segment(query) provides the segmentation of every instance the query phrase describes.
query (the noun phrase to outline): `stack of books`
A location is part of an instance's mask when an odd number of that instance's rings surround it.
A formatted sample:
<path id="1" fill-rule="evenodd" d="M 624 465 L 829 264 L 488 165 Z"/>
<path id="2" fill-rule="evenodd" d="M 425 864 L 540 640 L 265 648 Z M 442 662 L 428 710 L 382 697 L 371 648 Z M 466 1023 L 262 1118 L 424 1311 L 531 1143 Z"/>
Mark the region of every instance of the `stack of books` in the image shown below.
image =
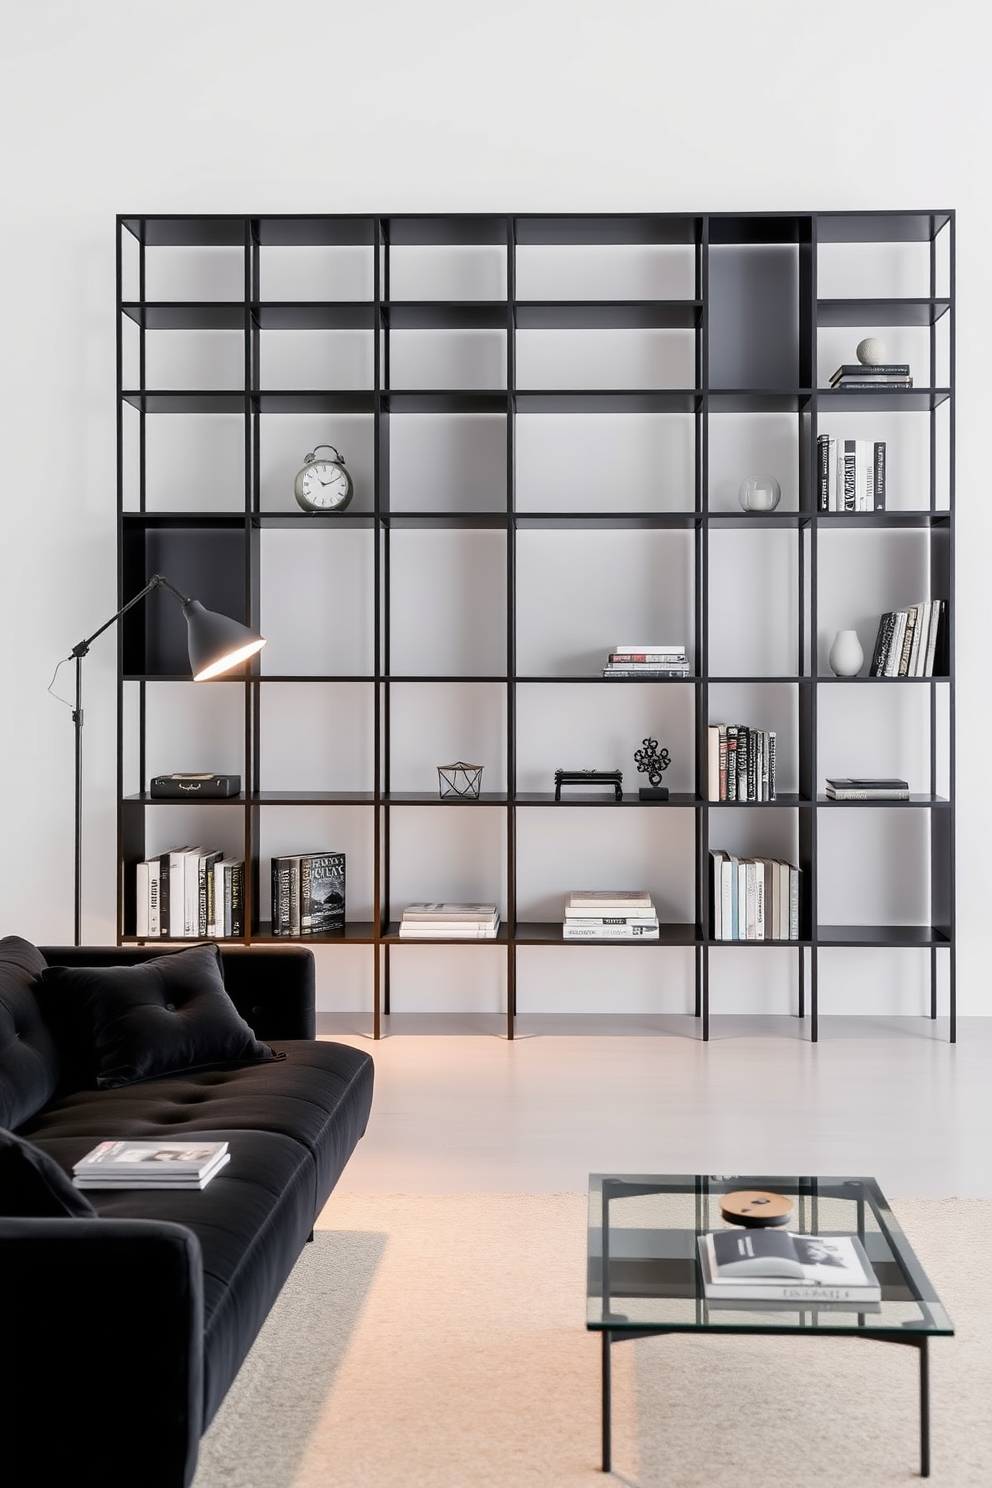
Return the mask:
<path id="1" fill-rule="evenodd" d="M 817 439 L 817 505 L 820 512 L 868 512 L 886 510 L 886 442 L 863 439 L 840 439 L 820 434 Z"/>
<path id="2" fill-rule="evenodd" d="M 738 724 L 715 724 L 707 727 L 708 763 L 707 799 L 714 802 L 721 801 L 753 802 L 774 800 L 776 796 L 776 732 Z"/>
<path id="3" fill-rule="evenodd" d="M 399 927 L 400 939 L 435 939 L 492 940 L 496 939 L 500 921 L 496 905 L 453 902 L 426 902 L 410 904 L 403 912 Z"/>
<path id="4" fill-rule="evenodd" d="M 175 848 L 135 865 L 136 903 L 136 934 L 138 938 L 240 938 L 244 933 L 244 861 L 236 858 L 225 858 L 221 852 L 197 846 L 184 846 Z"/>
<path id="5" fill-rule="evenodd" d="M 909 800 L 910 794 L 908 782 L 899 778 L 873 777 L 826 777 L 826 795 L 829 799 L 840 800 Z"/>
<path id="6" fill-rule="evenodd" d="M 660 936 L 658 916 L 649 893 L 643 890 L 599 890 L 595 891 L 573 891 L 566 897 L 562 938 L 574 940 L 658 940 Z"/>
<path id="7" fill-rule="evenodd" d="M 912 387 L 913 383 L 909 364 L 896 363 L 874 364 L 842 364 L 830 377 L 830 388 L 877 388 Z"/>
<path id="8" fill-rule="evenodd" d="M 710 850 L 713 939 L 721 941 L 798 941 L 800 868 L 785 861 L 759 857 L 739 858 L 721 850 Z"/>
<path id="9" fill-rule="evenodd" d="M 103 1141 L 73 1165 L 73 1184 L 80 1189 L 202 1189 L 230 1160 L 227 1141 L 213 1142 L 192 1139 L 185 1141 Z"/>
<path id="10" fill-rule="evenodd" d="M 345 930 L 345 853 L 338 851 L 323 851 L 275 857 L 271 859 L 272 934 L 278 936 L 344 935 Z"/>
<path id="11" fill-rule="evenodd" d="M 944 600 L 927 600 L 906 609 L 883 614 L 880 619 L 869 675 L 875 677 L 924 677 L 933 675 L 937 644 L 944 607 Z"/>
<path id="12" fill-rule="evenodd" d="M 618 644 L 609 654 L 607 665 L 603 670 L 603 677 L 645 679 L 662 679 L 690 677 L 690 669 L 685 647 L 677 644 Z"/>

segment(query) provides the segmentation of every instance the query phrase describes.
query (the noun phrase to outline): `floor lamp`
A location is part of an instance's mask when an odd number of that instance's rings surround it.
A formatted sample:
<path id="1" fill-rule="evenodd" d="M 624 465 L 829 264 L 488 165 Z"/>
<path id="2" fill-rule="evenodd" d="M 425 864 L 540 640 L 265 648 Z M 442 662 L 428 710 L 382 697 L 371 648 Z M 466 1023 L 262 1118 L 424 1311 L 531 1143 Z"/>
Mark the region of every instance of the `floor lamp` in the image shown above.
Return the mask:
<path id="1" fill-rule="evenodd" d="M 219 613 L 208 610 L 198 601 L 185 596 L 161 574 L 155 574 L 145 587 L 86 639 L 74 646 L 67 660 L 75 660 L 75 702 L 72 712 L 75 734 L 74 847 L 74 945 L 81 945 L 82 786 L 82 661 L 89 651 L 92 642 L 155 589 L 164 588 L 180 603 L 187 623 L 188 653 L 193 680 L 199 682 L 220 676 L 259 651 L 266 641 L 241 623 Z"/>

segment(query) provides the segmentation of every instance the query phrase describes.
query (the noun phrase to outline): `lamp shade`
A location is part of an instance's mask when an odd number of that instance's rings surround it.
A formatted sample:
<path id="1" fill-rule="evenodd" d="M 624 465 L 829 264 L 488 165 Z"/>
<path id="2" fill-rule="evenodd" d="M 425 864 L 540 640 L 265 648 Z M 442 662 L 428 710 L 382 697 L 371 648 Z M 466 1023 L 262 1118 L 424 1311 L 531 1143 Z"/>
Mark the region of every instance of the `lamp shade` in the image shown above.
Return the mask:
<path id="1" fill-rule="evenodd" d="M 188 650 L 191 670 L 195 681 L 203 681 L 222 675 L 260 650 L 265 643 L 263 638 L 232 618 L 206 609 L 199 601 L 190 599 L 182 605 L 188 628 Z"/>

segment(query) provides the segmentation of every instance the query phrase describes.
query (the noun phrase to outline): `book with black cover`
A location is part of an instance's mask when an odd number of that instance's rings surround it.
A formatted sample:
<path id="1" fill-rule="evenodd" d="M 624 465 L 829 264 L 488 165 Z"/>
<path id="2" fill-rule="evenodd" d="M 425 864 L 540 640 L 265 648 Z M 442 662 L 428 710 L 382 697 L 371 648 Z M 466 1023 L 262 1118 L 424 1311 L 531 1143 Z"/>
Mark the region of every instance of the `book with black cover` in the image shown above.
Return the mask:
<path id="1" fill-rule="evenodd" d="M 345 853 L 336 851 L 300 855 L 300 935 L 344 934 L 346 893 L 345 886 Z"/>

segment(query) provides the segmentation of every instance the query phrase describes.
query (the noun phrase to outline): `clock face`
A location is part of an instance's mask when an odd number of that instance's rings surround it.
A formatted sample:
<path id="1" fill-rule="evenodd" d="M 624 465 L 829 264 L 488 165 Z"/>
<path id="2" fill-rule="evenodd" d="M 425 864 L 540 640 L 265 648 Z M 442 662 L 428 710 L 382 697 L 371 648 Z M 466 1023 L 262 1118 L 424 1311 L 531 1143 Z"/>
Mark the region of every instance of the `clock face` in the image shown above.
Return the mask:
<path id="1" fill-rule="evenodd" d="M 343 509 L 351 499 L 352 484 L 348 474 L 342 465 L 330 460 L 318 459 L 308 464 L 297 477 L 296 488 L 298 499 L 309 509 L 320 511 L 331 511 Z"/>

